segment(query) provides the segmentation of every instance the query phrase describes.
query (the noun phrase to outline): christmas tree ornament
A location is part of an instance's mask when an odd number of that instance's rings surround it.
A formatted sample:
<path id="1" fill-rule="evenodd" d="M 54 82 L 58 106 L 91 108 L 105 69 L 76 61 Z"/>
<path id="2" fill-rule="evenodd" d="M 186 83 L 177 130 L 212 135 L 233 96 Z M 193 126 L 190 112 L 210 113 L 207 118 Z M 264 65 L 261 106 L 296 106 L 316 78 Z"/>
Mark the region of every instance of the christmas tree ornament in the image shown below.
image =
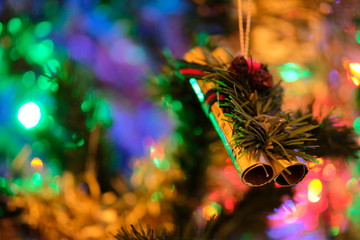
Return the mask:
<path id="1" fill-rule="evenodd" d="M 273 79 L 265 65 L 255 62 L 242 56 L 235 57 L 232 62 L 228 63 L 229 57 L 225 50 L 216 49 L 214 54 L 202 48 L 195 48 L 186 54 L 184 60 L 178 61 L 179 70 L 184 79 L 190 83 L 198 98 L 205 112 L 215 127 L 243 182 L 247 185 L 253 187 L 261 186 L 274 180 L 281 186 L 291 186 L 301 181 L 309 170 L 303 156 L 310 160 L 315 160 L 311 156 L 299 151 L 293 147 L 307 141 L 315 141 L 307 131 L 316 128 L 316 125 L 310 125 L 303 121 L 304 117 L 297 120 L 291 118 L 289 114 L 280 112 L 281 102 L 281 90 L 278 84 L 274 85 Z M 289 149 L 285 149 L 279 141 L 288 145 Z"/>

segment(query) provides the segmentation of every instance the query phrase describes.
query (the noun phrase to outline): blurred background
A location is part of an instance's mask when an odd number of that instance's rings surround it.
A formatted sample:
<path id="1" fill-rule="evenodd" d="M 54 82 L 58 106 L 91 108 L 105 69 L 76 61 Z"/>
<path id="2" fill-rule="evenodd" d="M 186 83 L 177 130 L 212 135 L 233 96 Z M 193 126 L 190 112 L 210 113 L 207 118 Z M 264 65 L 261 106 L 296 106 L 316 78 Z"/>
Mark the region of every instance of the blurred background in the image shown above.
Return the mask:
<path id="1" fill-rule="evenodd" d="M 196 146 L 202 147 L 203 161 L 185 164 L 177 159 L 190 154 L 179 151 L 187 139 L 176 131 L 181 122 L 178 113 L 184 110 L 181 102 L 173 100 L 171 94 L 164 94 L 155 101 L 153 95 L 162 87 L 149 84 L 151 78 L 160 72 L 167 63 L 163 55 L 165 51 L 180 59 L 192 47 L 213 42 L 235 55 L 239 53 L 238 13 L 235 1 L 226 0 L 1 0 L 0 5 L 0 239 L 96 239 L 115 238 L 118 230 L 140 222 L 151 227 L 186 232 L 190 218 L 197 228 L 196 233 L 206 232 L 206 222 L 214 217 L 216 222 L 207 239 L 356 239 L 359 233 L 360 212 L 359 185 L 360 164 L 353 153 L 319 159 L 320 163 L 310 165 L 310 172 L 302 182 L 293 188 L 281 188 L 250 189 L 242 183 L 219 141 Z M 251 3 L 252 21 L 250 36 L 250 55 L 255 60 L 267 64 L 276 81 L 281 80 L 285 90 L 283 110 L 305 109 L 310 102 L 314 101 L 314 114 L 320 118 L 330 112 L 341 119 L 335 124 L 354 128 L 358 143 L 360 132 L 360 2 L 356 0 L 317 0 L 311 1 L 289 0 L 255 0 L 242 2 L 246 8 Z M 195 136 L 204 136 L 204 127 L 186 125 Z M 338 145 L 342 145 L 342 139 L 336 139 Z"/>

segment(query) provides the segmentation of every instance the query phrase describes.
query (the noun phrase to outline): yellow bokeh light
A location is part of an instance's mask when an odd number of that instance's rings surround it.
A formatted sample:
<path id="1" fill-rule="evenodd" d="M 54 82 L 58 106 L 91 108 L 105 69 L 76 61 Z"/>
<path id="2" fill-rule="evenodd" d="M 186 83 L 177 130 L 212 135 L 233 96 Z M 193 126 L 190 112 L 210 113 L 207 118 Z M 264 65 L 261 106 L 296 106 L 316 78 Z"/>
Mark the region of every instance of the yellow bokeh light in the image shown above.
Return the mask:
<path id="1" fill-rule="evenodd" d="M 43 163 L 41 159 L 36 157 L 32 159 L 30 163 L 30 166 L 36 169 L 42 169 L 43 167 Z"/>
<path id="2" fill-rule="evenodd" d="M 209 201 L 202 209 L 202 213 L 203 217 L 207 220 L 211 220 L 212 218 L 216 218 L 222 211 L 222 206 L 217 203 L 213 201 Z"/>
<path id="3" fill-rule="evenodd" d="M 317 202 L 319 201 L 321 197 L 322 187 L 322 182 L 318 179 L 314 179 L 309 183 L 308 188 L 308 200 L 311 202 Z"/>
<path id="4" fill-rule="evenodd" d="M 213 219 L 211 218 L 216 218 L 218 216 L 218 212 L 216 208 L 215 207 L 211 205 L 206 205 L 208 206 L 203 207 L 202 213 L 205 219 L 208 220 Z"/>
<path id="5" fill-rule="evenodd" d="M 360 76 L 360 63 L 350 63 L 349 65 L 349 69 L 352 74 L 352 75 L 359 76 Z"/>
<path id="6" fill-rule="evenodd" d="M 356 86 L 360 86 L 360 80 L 356 77 L 350 77 L 350 78 L 352 81 Z"/>

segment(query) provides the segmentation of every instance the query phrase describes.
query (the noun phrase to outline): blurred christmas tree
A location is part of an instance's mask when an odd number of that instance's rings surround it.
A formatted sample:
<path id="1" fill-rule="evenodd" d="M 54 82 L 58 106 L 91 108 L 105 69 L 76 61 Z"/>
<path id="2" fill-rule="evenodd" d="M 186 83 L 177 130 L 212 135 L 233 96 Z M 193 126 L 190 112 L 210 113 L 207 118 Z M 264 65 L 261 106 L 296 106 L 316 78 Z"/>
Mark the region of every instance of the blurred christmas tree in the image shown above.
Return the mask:
<path id="1" fill-rule="evenodd" d="M 251 54 L 254 59 L 267 63 L 275 79 L 282 79 L 285 90 L 282 110 L 306 114 L 308 105 L 312 102 L 313 124 L 321 123 L 312 133 L 317 136 L 319 164 L 311 164 L 309 173 L 297 187 L 279 188 L 273 183 L 257 188 L 250 188 L 243 184 L 213 126 L 204 113 L 191 85 L 178 79 L 182 77 L 169 58 L 163 58 L 163 48 L 169 49 L 172 55 L 179 59 L 193 46 L 200 45 L 214 50 L 215 45 L 223 46 L 233 53 L 237 51 L 238 36 L 235 1 L 189 0 L 164 1 L 68 0 L 15 1 L 6 0 L 0 3 L 0 144 L 0 239 L 293 239 L 353 239 L 358 235 L 359 187 L 359 164 L 355 159 L 358 153 L 359 117 L 359 60 L 356 54 L 359 42 L 357 7 L 359 3 L 355 0 L 341 1 L 253 1 L 252 9 Z M 150 73 L 166 72 L 149 80 Z M 335 111 L 327 115 L 334 106 Z"/>

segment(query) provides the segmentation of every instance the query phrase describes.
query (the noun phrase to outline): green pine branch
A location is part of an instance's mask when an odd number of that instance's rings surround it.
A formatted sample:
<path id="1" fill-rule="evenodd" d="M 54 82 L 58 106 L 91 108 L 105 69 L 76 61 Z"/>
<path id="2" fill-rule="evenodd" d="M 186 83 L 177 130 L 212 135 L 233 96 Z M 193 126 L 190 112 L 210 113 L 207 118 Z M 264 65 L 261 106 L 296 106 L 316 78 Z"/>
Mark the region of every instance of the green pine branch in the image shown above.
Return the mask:
<path id="1" fill-rule="evenodd" d="M 203 81 L 211 81 L 217 84 L 218 90 L 226 94 L 228 104 L 225 106 L 230 108 L 228 116 L 232 117 L 234 126 L 233 133 L 233 143 L 238 145 L 246 151 L 256 156 L 262 153 L 272 156 L 275 154 L 282 156 L 288 159 L 292 156 L 300 156 L 311 161 L 316 161 L 316 158 L 307 152 L 307 149 L 317 147 L 313 144 L 308 144 L 316 141 L 311 131 L 317 128 L 319 125 L 310 123 L 311 114 L 295 117 L 288 113 L 280 112 L 282 89 L 279 82 L 265 91 L 258 91 L 251 88 L 248 79 L 241 79 L 235 78 L 233 73 L 225 69 L 219 69 L 216 73 L 206 76 Z M 304 151 L 296 151 L 300 149 Z"/>
<path id="2" fill-rule="evenodd" d="M 307 145 L 309 154 L 318 156 L 319 157 L 344 157 L 350 160 L 355 160 L 359 158 L 360 147 L 357 141 L 357 137 L 355 132 L 353 128 L 345 125 L 341 122 L 341 118 L 335 116 L 330 112 L 324 116 L 322 120 L 319 120 L 313 117 L 310 119 L 310 123 L 319 125 L 319 127 L 310 131 L 311 133 L 317 137 L 314 143 L 319 148 L 312 148 Z M 307 108 L 306 112 L 312 112 L 314 102 L 311 102 Z M 298 116 L 304 114 L 300 110 L 296 112 Z"/>

